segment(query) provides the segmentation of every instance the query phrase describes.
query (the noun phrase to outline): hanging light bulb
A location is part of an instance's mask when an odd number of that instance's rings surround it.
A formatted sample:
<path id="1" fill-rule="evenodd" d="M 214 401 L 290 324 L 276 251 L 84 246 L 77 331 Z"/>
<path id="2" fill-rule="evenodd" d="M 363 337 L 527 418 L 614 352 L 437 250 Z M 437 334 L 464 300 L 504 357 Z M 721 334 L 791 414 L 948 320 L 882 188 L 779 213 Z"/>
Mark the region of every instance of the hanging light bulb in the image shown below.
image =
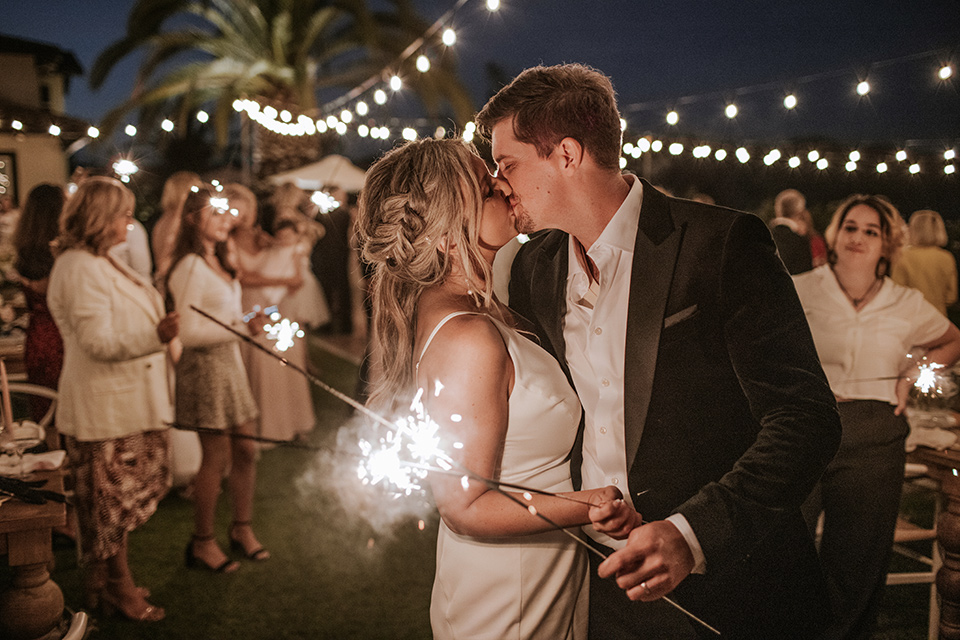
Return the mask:
<path id="1" fill-rule="evenodd" d="M 98 138 L 100 134 L 99 129 L 93 126 L 89 126 L 87 130 L 87 136 L 91 138 Z"/>
<path id="2" fill-rule="evenodd" d="M 783 103 L 785 108 L 789 110 L 794 109 L 797 105 L 797 97 L 793 94 L 789 94 L 784 97 Z"/>
<path id="3" fill-rule="evenodd" d="M 137 129 L 134 125 L 130 124 L 127 124 L 124 130 L 126 134 L 130 137 L 134 137 L 137 133 Z"/>
<path id="4" fill-rule="evenodd" d="M 797 156 L 792 156 L 788 161 L 788 167 L 795 169 L 799 167 L 801 163 L 801 159 Z"/>
<path id="5" fill-rule="evenodd" d="M 857 93 L 861 96 L 865 96 L 870 92 L 871 88 L 869 83 L 865 80 L 858 82 L 856 89 Z"/>
<path id="6" fill-rule="evenodd" d="M 861 153 L 857 150 L 855 150 L 850 152 L 849 156 L 849 160 L 854 162 L 858 162 L 861 158 Z"/>
<path id="7" fill-rule="evenodd" d="M 453 46 L 456 42 L 457 37 L 456 33 L 453 29 L 448 27 L 443 31 L 442 36 L 442 41 L 445 46 Z"/>
<path id="8" fill-rule="evenodd" d="M 671 110 L 666 116 L 666 122 L 670 125 L 676 125 L 679 120 L 679 116 L 676 110 Z"/>
<path id="9" fill-rule="evenodd" d="M 416 67 L 422 74 L 430 70 L 431 64 L 429 59 L 426 55 L 420 54 L 416 61 Z"/>
<path id="10" fill-rule="evenodd" d="M 402 137 L 409 141 L 414 141 L 417 137 L 417 133 L 415 129 L 407 127 L 402 130 Z"/>
<path id="11" fill-rule="evenodd" d="M 174 123 L 169 119 L 164 119 L 161 123 L 161 127 L 164 131 L 168 132 L 172 132 L 174 128 Z"/>
<path id="12" fill-rule="evenodd" d="M 393 75 L 390 79 L 389 84 L 390 88 L 394 91 L 399 91 L 402 87 L 402 81 L 399 76 Z"/>
<path id="13" fill-rule="evenodd" d="M 910 165 L 908 169 L 910 174 L 916 174 L 920 172 L 920 165 L 916 163 Z"/>
<path id="14" fill-rule="evenodd" d="M 731 103 L 726 106 L 725 110 L 725 114 L 728 118 L 732 119 L 736 117 L 738 113 L 738 109 L 736 105 Z"/>
<path id="15" fill-rule="evenodd" d="M 826 170 L 824 169 L 828 168 L 829 164 L 826 158 L 821 158 L 817 161 L 816 165 L 817 169 L 822 170 Z"/>
<path id="16" fill-rule="evenodd" d="M 905 150 L 898 150 L 896 154 L 896 160 L 902 162 L 906 160 L 907 158 L 907 154 Z"/>
<path id="17" fill-rule="evenodd" d="M 851 160 L 846 163 L 845 167 L 848 172 L 852 172 L 856 170 L 857 168 L 857 164 L 856 162 Z"/>
<path id="18" fill-rule="evenodd" d="M 735 155 L 740 162 L 744 164 L 749 161 L 750 155 L 746 148 L 740 147 L 736 150 Z"/>
<path id="19" fill-rule="evenodd" d="M 715 159 L 718 161 L 722 161 L 727 157 L 727 153 L 724 149 L 720 148 L 722 149 L 717 149 L 714 154 Z"/>
<path id="20" fill-rule="evenodd" d="M 196 118 L 199 122 L 204 123 L 208 122 L 209 116 L 206 111 L 201 110 L 196 113 Z M 288 114 L 289 116 L 289 111 Z"/>
<path id="21" fill-rule="evenodd" d="M 486 7 L 490 12 L 494 12 L 498 10 L 500 6 L 500 0 L 486 0 Z"/>
<path id="22" fill-rule="evenodd" d="M 355 105 L 355 109 L 358 115 L 365 116 L 369 112 L 369 108 L 366 102 L 360 101 Z"/>
<path id="23" fill-rule="evenodd" d="M 946 80 L 953 76 L 953 70 L 951 65 L 948 64 L 941 67 L 938 72 L 938 77 L 942 80 Z"/>
<path id="24" fill-rule="evenodd" d="M 381 89 L 377 89 L 374 93 L 374 101 L 379 105 L 383 105 L 387 100 L 387 94 Z"/>

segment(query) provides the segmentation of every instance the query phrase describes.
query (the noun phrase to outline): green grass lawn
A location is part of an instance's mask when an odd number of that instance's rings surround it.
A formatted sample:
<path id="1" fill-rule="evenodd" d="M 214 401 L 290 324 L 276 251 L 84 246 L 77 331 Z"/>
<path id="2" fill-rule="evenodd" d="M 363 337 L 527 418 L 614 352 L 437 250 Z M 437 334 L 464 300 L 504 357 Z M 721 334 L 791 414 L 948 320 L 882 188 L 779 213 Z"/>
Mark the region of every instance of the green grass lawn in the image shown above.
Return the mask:
<path id="1" fill-rule="evenodd" d="M 347 464 L 332 469 L 317 452 L 283 447 L 264 451 L 259 465 L 255 522 L 258 534 L 274 557 L 263 563 L 243 562 L 241 570 L 229 576 L 185 568 L 183 556 L 192 528 L 192 503 L 172 492 L 148 523 L 131 535 L 130 562 L 139 583 L 153 591 L 152 601 L 166 609 L 168 617 L 160 623 L 138 624 L 93 614 L 91 638 L 162 639 L 423 639 L 430 638 L 429 599 L 435 564 L 436 515 L 430 510 L 420 531 L 417 516 L 399 520 L 380 531 L 352 516 L 361 505 L 353 496 L 338 498 L 337 487 L 353 483 Z M 876 639 L 926 639 L 927 585 L 888 587 Z M 349 417 L 352 409 L 332 396 L 316 388 L 317 429 L 311 436 L 312 445 L 333 446 L 337 430 Z M 352 365 L 312 347 L 312 358 L 320 378 L 338 390 L 351 394 L 357 370 Z M 80 607 L 80 577 L 73 549 L 57 549 L 54 579 L 63 588 L 68 608 Z M 928 494 L 910 492 L 905 495 L 905 506 L 921 520 L 932 517 L 932 500 Z M 225 494 L 218 515 L 219 539 L 226 549 L 229 511 Z M 303 477 L 311 468 L 330 473 L 313 487 L 305 491 Z M 907 561 L 894 559 L 901 570 L 921 570 Z M 372 503 L 385 513 L 397 505 Z"/>

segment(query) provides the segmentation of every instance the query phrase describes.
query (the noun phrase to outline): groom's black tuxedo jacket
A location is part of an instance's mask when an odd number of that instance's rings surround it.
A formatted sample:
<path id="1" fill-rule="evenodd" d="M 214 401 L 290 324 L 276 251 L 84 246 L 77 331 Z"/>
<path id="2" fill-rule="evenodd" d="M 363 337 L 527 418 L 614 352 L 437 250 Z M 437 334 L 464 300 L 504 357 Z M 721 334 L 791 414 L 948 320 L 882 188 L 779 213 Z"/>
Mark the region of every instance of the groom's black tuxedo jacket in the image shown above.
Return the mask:
<path id="1" fill-rule="evenodd" d="M 645 181 L 629 291 L 624 384 L 626 460 L 634 503 L 646 521 L 662 519 L 675 512 L 683 513 L 697 536 L 706 558 L 706 574 L 689 576 L 673 594 L 694 613 L 720 629 L 724 637 L 763 638 L 810 637 L 827 615 L 823 581 L 811 539 L 798 510 L 839 446 L 840 424 L 835 401 L 824 375 L 798 297 L 764 224 L 752 215 L 665 196 Z M 535 235 L 519 252 L 512 266 L 509 304 L 531 324 L 542 345 L 556 357 L 568 375 L 563 334 L 569 235 L 558 230 Z M 570 460 L 578 483 L 581 454 L 579 440 Z"/>

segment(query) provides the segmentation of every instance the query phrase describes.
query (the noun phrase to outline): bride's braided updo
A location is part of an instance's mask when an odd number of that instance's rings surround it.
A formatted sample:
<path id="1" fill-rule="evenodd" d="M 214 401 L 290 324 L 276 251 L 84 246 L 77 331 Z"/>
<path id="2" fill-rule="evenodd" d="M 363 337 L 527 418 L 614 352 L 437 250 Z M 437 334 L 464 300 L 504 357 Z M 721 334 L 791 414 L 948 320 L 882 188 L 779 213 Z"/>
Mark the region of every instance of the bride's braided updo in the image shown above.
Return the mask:
<path id="1" fill-rule="evenodd" d="M 370 289 L 373 310 L 374 370 L 377 374 L 370 403 L 379 410 L 391 410 L 396 403 L 408 402 L 414 383 L 413 351 L 417 303 L 424 288 L 441 283 L 453 270 L 477 285 L 475 294 L 479 306 L 489 306 L 492 300 L 490 270 L 478 249 L 479 229 L 483 201 L 480 183 L 475 172 L 476 152 L 460 139 L 422 139 L 390 151 L 369 170 L 360 196 L 357 229 L 363 259 L 373 267 Z"/>

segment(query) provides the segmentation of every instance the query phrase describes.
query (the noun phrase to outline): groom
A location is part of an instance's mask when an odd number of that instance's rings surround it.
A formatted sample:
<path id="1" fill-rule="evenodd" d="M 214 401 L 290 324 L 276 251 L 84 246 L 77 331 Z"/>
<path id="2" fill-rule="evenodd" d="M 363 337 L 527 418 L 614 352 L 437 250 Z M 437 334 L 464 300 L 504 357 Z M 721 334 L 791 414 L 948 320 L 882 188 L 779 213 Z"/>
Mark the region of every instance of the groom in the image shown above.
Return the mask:
<path id="1" fill-rule="evenodd" d="M 620 172 L 621 127 L 612 84 L 603 74 L 578 64 L 527 69 L 490 100 L 477 117 L 480 130 L 490 139 L 501 185 L 511 204 L 521 233 L 539 232 L 517 253 L 511 276 L 509 304 L 531 324 L 542 346 L 554 354 L 577 389 L 584 408 L 584 422 L 571 461 L 574 478 L 585 488 L 616 484 L 648 523 L 634 530 L 627 541 L 615 541 L 586 528 L 594 546 L 610 557 L 591 581 L 590 638 L 712 638 L 711 634 L 661 599 L 665 594 L 729 638 L 812 638 L 824 625 L 829 612 L 814 546 L 798 509 L 839 446 L 840 422 L 795 290 L 760 219 L 727 209 L 666 197 L 645 181 Z"/>

